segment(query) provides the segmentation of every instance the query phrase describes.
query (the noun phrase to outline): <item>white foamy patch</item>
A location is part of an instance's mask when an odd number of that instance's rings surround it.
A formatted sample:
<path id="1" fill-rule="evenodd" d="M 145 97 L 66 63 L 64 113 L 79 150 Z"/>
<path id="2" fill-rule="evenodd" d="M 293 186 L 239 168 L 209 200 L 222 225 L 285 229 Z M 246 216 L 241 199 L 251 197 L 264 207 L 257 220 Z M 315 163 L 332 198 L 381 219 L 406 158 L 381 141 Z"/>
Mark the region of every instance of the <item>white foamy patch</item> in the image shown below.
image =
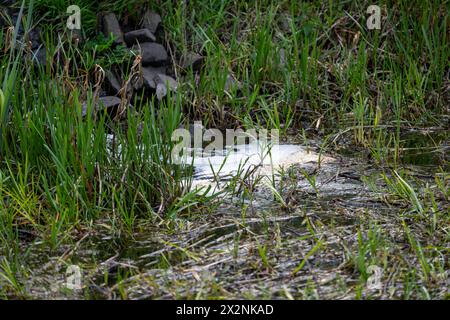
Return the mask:
<path id="1" fill-rule="evenodd" d="M 206 157 L 197 156 L 193 158 L 187 157 L 186 163 L 193 163 L 195 171 L 194 178 L 192 185 L 193 188 L 212 186 L 216 192 L 221 189 L 220 180 L 225 180 L 237 175 L 244 175 L 255 168 L 253 174 L 267 176 L 276 175 L 282 168 L 286 169 L 293 165 L 314 162 L 328 162 L 333 159 L 325 156 L 320 156 L 316 153 L 308 150 L 301 146 L 288 144 L 269 147 L 261 145 L 258 140 L 250 144 L 234 146 L 234 150 L 229 150 L 223 154 Z M 217 180 L 219 180 L 219 185 L 217 185 Z"/>
<path id="2" fill-rule="evenodd" d="M 307 148 L 299 145 L 292 145 L 292 144 L 269 146 L 259 140 L 254 140 L 251 144 L 236 145 L 232 148 L 221 151 L 216 151 L 215 155 L 209 156 L 202 154 L 203 150 L 195 150 L 195 157 L 188 156 L 182 159 L 185 164 L 194 166 L 194 175 L 191 187 L 193 189 L 198 188 L 211 187 L 209 194 L 219 192 L 230 179 L 239 175 L 242 177 L 250 172 L 255 176 L 277 177 L 281 169 L 287 169 L 293 165 L 300 165 L 310 163 L 327 163 L 334 160 L 333 158 L 315 153 Z M 113 144 L 113 135 L 108 134 L 107 141 L 109 154 L 112 155 L 110 150 Z M 122 145 L 116 141 L 117 150 L 116 156 L 120 155 L 122 151 Z"/>

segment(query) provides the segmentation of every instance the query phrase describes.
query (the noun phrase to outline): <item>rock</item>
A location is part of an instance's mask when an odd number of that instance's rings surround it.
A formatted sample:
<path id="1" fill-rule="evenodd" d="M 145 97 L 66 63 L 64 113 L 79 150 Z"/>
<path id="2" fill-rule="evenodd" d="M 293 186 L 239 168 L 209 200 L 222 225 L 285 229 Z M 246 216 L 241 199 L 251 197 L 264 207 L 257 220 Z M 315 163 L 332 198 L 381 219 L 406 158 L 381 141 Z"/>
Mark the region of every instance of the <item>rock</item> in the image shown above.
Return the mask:
<path id="1" fill-rule="evenodd" d="M 135 75 L 132 80 L 131 82 L 132 88 L 136 91 L 137 91 L 141 90 L 144 84 L 144 80 L 139 75 Z"/>
<path id="2" fill-rule="evenodd" d="M 113 96 L 104 96 L 106 97 L 101 97 L 99 98 L 94 110 L 97 111 L 104 109 L 106 109 L 115 108 L 119 106 L 121 102 L 121 99 L 117 97 Z M 86 116 L 87 112 L 87 104 L 85 101 L 82 105 L 82 117 Z"/>
<path id="3" fill-rule="evenodd" d="M 116 15 L 112 13 L 108 13 L 110 14 L 106 14 L 103 18 L 103 28 L 105 36 L 108 37 L 112 34 L 114 36 L 115 40 L 114 42 L 117 44 L 124 44 L 123 34 L 121 28 L 117 19 Z"/>
<path id="4" fill-rule="evenodd" d="M 131 31 L 125 34 L 124 37 L 125 42 L 130 46 L 137 43 L 151 42 L 155 42 L 156 38 L 154 34 L 148 29 L 141 29 L 139 30 Z"/>
<path id="5" fill-rule="evenodd" d="M 161 83 L 169 86 L 170 90 L 174 91 L 176 90 L 178 86 L 178 82 L 173 78 L 167 75 L 159 73 L 155 78 L 155 82 L 158 84 Z"/>
<path id="6" fill-rule="evenodd" d="M 157 83 L 156 90 L 156 96 L 159 101 L 161 101 L 167 94 L 169 90 L 175 92 L 178 86 L 178 85 L 177 81 L 171 77 L 163 74 L 158 74 L 155 78 L 155 82 Z"/>
<path id="7" fill-rule="evenodd" d="M 178 85 L 177 81 L 173 78 L 163 73 L 161 68 L 146 67 L 142 69 L 144 83 L 146 86 L 148 88 L 156 91 L 156 95 L 158 100 L 160 100 L 167 95 L 168 89 L 171 91 L 176 91 Z"/>
<path id="8" fill-rule="evenodd" d="M 198 54 L 192 52 L 188 52 L 182 56 L 180 60 L 180 64 L 181 68 L 186 70 L 190 68 L 194 71 L 199 71 L 201 68 L 204 62 L 204 57 Z"/>
<path id="9" fill-rule="evenodd" d="M 224 90 L 228 92 L 234 89 L 240 90 L 242 86 L 240 82 L 235 79 L 234 76 L 230 75 L 228 75 L 226 81 Z"/>
<path id="10" fill-rule="evenodd" d="M 158 80 L 159 78 L 159 74 L 164 74 L 165 70 L 165 68 L 161 67 L 155 68 L 157 67 L 143 67 L 142 70 L 143 81 L 146 87 L 150 89 L 155 90 L 157 87 Z"/>
<path id="11" fill-rule="evenodd" d="M 156 96 L 158 101 L 161 101 L 167 94 L 167 86 L 161 83 L 158 83 L 157 85 L 156 92 Z"/>
<path id="12" fill-rule="evenodd" d="M 134 45 L 132 49 L 135 51 L 140 53 L 142 57 L 142 64 L 147 65 L 160 66 L 166 64 L 168 60 L 168 55 L 164 47 L 160 44 L 152 42 L 147 42 L 139 45 Z"/>
<path id="13" fill-rule="evenodd" d="M 115 94 L 117 94 L 120 90 L 122 87 L 121 83 L 120 82 L 116 76 L 115 77 L 114 73 L 109 70 L 106 70 L 105 75 L 105 77 L 107 84 L 111 90 Z"/>
<path id="14" fill-rule="evenodd" d="M 149 10 L 144 14 L 143 20 L 142 27 L 147 29 L 153 33 L 155 35 L 157 31 L 160 26 L 162 21 L 160 15 Z"/>

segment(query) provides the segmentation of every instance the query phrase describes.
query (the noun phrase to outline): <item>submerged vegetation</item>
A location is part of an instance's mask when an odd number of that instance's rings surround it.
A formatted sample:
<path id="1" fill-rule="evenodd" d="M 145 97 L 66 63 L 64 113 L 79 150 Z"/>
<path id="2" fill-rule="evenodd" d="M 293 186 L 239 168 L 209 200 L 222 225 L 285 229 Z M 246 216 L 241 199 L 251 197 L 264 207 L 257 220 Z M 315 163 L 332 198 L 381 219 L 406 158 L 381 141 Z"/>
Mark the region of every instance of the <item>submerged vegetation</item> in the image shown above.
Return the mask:
<path id="1" fill-rule="evenodd" d="M 286 299 L 351 298 L 448 299 L 450 240 L 448 149 L 450 90 L 449 1 L 381 1 L 381 30 L 367 30 L 367 1 L 166 1 L 96 1 L 29 0 L 0 5 L 0 194 L 0 297 L 5 298 L 191 298 L 279 298 Z M 172 132 L 200 119 L 205 127 L 221 129 L 279 129 L 282 141 L 299 144 L 335 161 L 330 164 L 318 162 L 284 168 L 265 181 L 250 170 L 227 179 L 227 188 L 216 194 L 193 188 L 194 167 L 172 162 Z M 116 118 L 105 111 L 94 112 L 105 70 L 117 68 L 127 83 L 139 64 L 138 56 L 97 31 L 98 13 L 113 11 L 121 21 L 138 21 L 147 8 L 161 14 L 165 35 L 163 40 L 174 63 L 180 86 L 163 100 L 138 98 Z M 77 41 L 65 26 L 69 4 L 81 7 L 82 28 Z M 201 73 L 187 72 L 176 62 L 188 52 L 198 52 L 205 57 Z M 65 286 L 67 268 L 74 264 L 82 269 L 82 288 L 72 289 Z M 121 107 L 129 105 L 129 97 L 123 94 Z M 32 35 L 37 28 L 41 31 L 37 40 Z"/>

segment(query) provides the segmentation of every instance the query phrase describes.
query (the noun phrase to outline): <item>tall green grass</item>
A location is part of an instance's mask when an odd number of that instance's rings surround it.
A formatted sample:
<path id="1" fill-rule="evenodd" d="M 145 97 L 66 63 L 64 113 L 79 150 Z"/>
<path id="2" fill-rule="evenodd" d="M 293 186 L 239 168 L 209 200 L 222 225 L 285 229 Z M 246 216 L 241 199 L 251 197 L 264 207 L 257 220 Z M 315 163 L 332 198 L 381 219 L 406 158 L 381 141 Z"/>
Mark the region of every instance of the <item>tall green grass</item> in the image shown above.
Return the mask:
<path id="1" fill-rule="evenodd" d="M 3 197 L 1 229 L 12 236 L 23 230 L 35 230 L 55 248 L 64 240 L 64 232 L 75 227 L 81 223 L 107 217 L 117 220 L 124 230 L 132 233 L 136 219 L 158 219 L 172 216 L 178 212 L 189 210 L 191 203 L 195 203 L 195 194 L 188 193 L 192 168 L 172 164 L 171 153 L 173 145 L 170 137 L 182 120 L 182 108 L 180 95 L 174 95 L 157 106 L 155 101 L 150 101 L 126 110 L 124 122 L 115 121 L 103 110 L 95 111 L 96 87 L 92 84 L 85 86 L 85 80 L 94 79 L 96 67 L 89 59 L 75 59 L 84 55 L 68 40 L 53 44 L 50 30 L 45 34 L 47 55 L 47 68 L 36 67 L 24 48 L 16 45 L 25 41 L 33 12 L 32 1 L 27 8 L 23 3 L 9 53 L 0 56 L 2 66 L 7 66 L 0 75 L 0 79 L 3 84 L 1 96 L 1 134 L 0 171 L 2 179 L 0 193 Z M 28 10 L 24 33 L 17 32 L 24 9 Z M 85 99 L 88 110 L 86 118 L 82 114 L 82 103 Z M 55 63 L 54 56 L 58 56 L 62 59 Z M 8 246 L 7 236 L 2 243 Z"/>

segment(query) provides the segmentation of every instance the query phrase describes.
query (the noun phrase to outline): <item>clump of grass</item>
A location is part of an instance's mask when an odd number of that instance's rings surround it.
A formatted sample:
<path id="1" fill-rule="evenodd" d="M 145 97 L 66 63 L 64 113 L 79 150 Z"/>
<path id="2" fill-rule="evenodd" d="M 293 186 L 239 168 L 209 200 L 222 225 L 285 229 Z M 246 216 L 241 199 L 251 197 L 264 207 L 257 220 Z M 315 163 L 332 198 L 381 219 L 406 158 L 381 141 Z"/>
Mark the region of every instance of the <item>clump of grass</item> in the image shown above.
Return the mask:
<path id="1" fill-rule="evenodd" d="M 181 122 L 181 99 L 177 94 L 159 105 L 157 110 L 154 100 L 137 107 L 141 112 L 127 110 L 126 115 L 127 129 L 112 119 L 103 111 L 93 112 L 96 88 L 91 82 L 97 76 L 89 73 L 100 68 L 95 62 L 96 50 L 77 48 L 70 42 L 59 39 L 59 45 L 55 47 L 49 34 L 46 38 L 48 42 L 47 68 L 34 68 L 30 61 L 22 58 L 23 48 L 15 46 L 22 41 L 18 33 L 23 10 L 28 9 L 24 38 L 30 24 L 33 9 L 32 2 L 26 9 L 23 1 L 9 54 L 0 57 L 7 68 L 1 75 L 3 85 L 1 93 L 1 170 L 5 177 L 0 188 L 7 199 L 3 205 L 8 218 L 2 228 L 31 228 L 42 234 L 55 249 L 64 239 L 64 232 L 81 223 L 112 214 L 131 234 L 137 217 L 175 216 L 179 212 L 189 210 L 191 203 L 196 203 L 195 194 L 185 197 L 188 187 L 190 169 L 172 163 L 171 152 L 173 145 L 171 134 Z M 52 66 L 51 50 L 62 59 Z M 82 116 L 82 103 L 85 99 L 88 111 L 86 117 Z M 37 8 L 48 7 L 41 0 Z"/>

